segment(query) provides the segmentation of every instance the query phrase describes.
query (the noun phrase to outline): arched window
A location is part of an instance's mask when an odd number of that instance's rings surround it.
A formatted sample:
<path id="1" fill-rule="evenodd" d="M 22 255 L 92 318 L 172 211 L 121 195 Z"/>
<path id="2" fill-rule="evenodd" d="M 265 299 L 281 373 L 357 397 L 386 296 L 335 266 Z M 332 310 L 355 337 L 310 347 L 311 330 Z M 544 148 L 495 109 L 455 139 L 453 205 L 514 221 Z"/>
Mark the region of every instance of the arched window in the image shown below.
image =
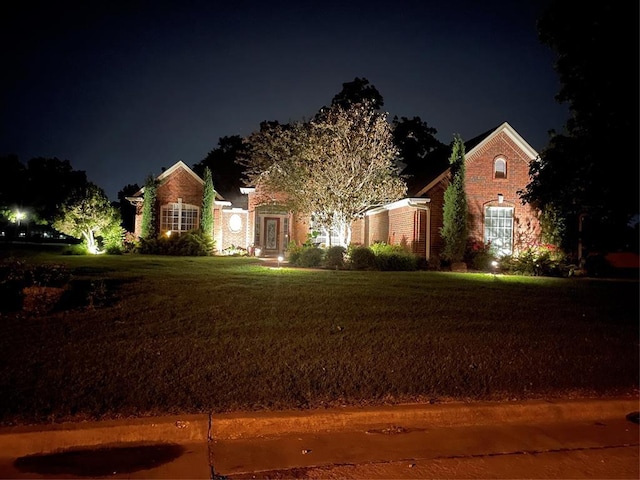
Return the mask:
<path id="1" fill-rule="evenodd" d="M 494 162 L 494 178 L 506 178 L 507 174 L 506 164 L 506 160 L 502 158 L 497 158 Z"/>

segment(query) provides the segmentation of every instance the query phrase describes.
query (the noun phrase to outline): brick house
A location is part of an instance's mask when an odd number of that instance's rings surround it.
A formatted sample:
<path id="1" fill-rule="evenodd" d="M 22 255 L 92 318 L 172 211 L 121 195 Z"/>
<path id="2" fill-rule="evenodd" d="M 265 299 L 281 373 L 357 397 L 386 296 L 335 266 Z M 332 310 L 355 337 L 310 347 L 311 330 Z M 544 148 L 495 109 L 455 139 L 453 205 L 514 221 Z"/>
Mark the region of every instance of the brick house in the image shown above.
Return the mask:
<path id="1" fill-rule="evenodd" d="M 199 228 L 202 215 L 202 200 L 204 189 L 204 180 L 200 177 L 182 161 L 178 161 L 176 164 L 162 172 L 156 179 L 158 183 L 156 198 L 156 230 L 161 235 L 169 235 L 178 234 Z M 247 227 L 247 210 L 242 208 L 236 208 L 229 202 L 224 200 L 217 192 L 213 208 L 214 216 L 214 238 L 218 251 L 233 246 L 247 247 L 249 241 Z M 144 187 L 126 199 L 136 206 L 134 236 L 139 237 L 141 232 L 144 191 Z"/>
<path id="2" fill-rule="evenodd" d="M 510 254 L 540 242 L 541 228 L 537 211 L 527 204 L 523 204 L 517 192 L 525 188 L 529 181 L 529 164 L 538 158 L 538 153 L 506 122 L 464 143 L 466 161 L 465 190 L 467 195 L 469 236 L 477 242 L 490 243 L 497 249 L 499 254 Z M 447 168 L 439 174 L 425 181 L 414 181 L 414 196 L 431 199 L 430 237 L 430 247 L 432 253 L 440 252 L 444 246 L 439 233 L 443 223 L 444 193 L 449 182 L 449 169 Z"/>
<path id="3" fill-rule="evenodd" d="M 536 243 L 541 235 L 537 212 L 528 205 L 523 205 L 517 193 L 529 183 L 529 164 L 539 155 L 507 122 L 465 142 L 466 174 L 466 190 L 469 209 L 469 234 L 476 242 L 491 243 L 503 254 L 509 254 Z M 449 182 L 448 151 L 445 156 L 431 161 L 442 168 L 430 172 L 414 172 L 408 180 L 407 198 L 368 210 L 363 217 L 352 224 L 352 244 L 370 245 L 376 242 L 404 245 L 410 251 L 428 259 L 440 253 L 443 247 L 440 231 L 443 224 L 444 193 Z M 252 188 L 242 189 L 249 196 L 248 207 L 249 228 L 252 232 L 252 244 L 262 249 L 263 254 L 284 253 L 289 242 L 303 243 L 313 228 L 312 219 L 295 217 L 278 205 L 278 197 Z M 330 240 L 325 232 L 315 239 L 326 246 Z"/>
<path id="4" fill-rule="evenodd" d="M 469 209 L 469 234 L 475 241 L 483 243 L 491 242 L 503 254 L 512 253 L 537 242 L 541 234 L 537 212 L 528 205 L 523 205 L 517 193 L 529 183 L 529 165 L 539 154 L 506 122 L 466 142 L 466 190 Z M 407 197 L 392 203 L 371 208 L 352 225 L 352 244 L 370 245 L 377 242 L 403 245 L 409 250 L 427 259 L 439 255 L 443 246 L 440 231 L 443 221 L 444 192 L 449 182 L 448 153 L 429 162 L 439 168 L 426 172 L 412 172 L 407 180 L 408 188 Z M 306 241 L 310 232 L 314 230 L 313 218 L 295 215 L 282 206 L 282 199 L 278 194 L 251 187 L 240 189 L 247 198 L 247 208 L 239 208 L 217 196 L 214 207 L 214 237 L 218 252 L 232 245 L 240 246 L 258 254 L 269 256 L 283 254 L 291 242 L 300 244 Z M 158 231 L 162 233 L 186 231 L 199 225 L 203 180 L 181 161 L 158 176 Z M 136 236 L 140 231 L 143 189 L 129 200 L 137 205 L 136 224 Z M 335 244 L 335 240 L 329 238 L 327 232 L 321 232 L 316 241 L 322 245 Z"/>

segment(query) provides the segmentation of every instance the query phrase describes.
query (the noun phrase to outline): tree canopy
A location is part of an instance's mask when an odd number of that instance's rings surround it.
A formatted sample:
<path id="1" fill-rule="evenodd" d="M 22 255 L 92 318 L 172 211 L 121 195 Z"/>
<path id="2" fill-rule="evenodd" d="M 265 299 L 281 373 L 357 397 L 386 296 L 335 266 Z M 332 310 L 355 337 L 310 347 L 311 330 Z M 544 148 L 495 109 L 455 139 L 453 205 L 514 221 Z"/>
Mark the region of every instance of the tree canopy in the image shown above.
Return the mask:
<path id="1" fill-rule="evenodd" d="M 136 207 L 129 202 L 125 197 L 132 196 L 140 190 L 140 186 L 136 183 L 134 184 L 127 184 L 117 193 L 118 203 L 118 207 L 122 221 L 123 228 L 128 232 L 133 232 L 135 228 L 135 219 Z"/>
<path id="2" fill-rule="evenodd" d="M 448 147 L 435 137 L 437 130 L 430 126 L 419 117 L 415 116 L 410 119 L 406 117 L 399 118 L 395 116 L 392 122 L 394 144 L 399 148 L 399 157 L 402 162 L 407 165 L 413 165 L 422 163 L 429 154 L 437 150 Z"/>
<path id="3" fill-rule="evenodd" d="M 611 250 L 630 246 L 637 250 L 637 233 L 630 243 L 627 236 L 629 220 L 639 212 L 638 87 L 638 3 L 630 3 L 626 8 L 610 3 L 581 4 L 579 14 L 575 2 L 564 0 L 553 0 L 538 22 L 539 39 L 557 54 L 556 68 L 561 84 L 557 100 L 568 105 L 571 115 L 562 134 L 553 133 L 548 147 L 541 152 L 540 159 L 531 166 L 531 181 L 523 192 L 523 199 L 541 208 L 546 215 L 557 219 L 555 226 L 565 226 L 558 232 L 566 249 L 574 250 L 578 243 L 579 227 L 584 218 L 591 227 L 583 232 L 586 247 L 596 250 Z M 630 55 L 615 55 L 623 45 Z"/>
<path id="4" fill-rule="evenodd" d="M 351 223 L 370 207 L 396 200 L 404 195 L 406 187 L 399 175 L 394 162 L 397 152 L 392 140 L 391 128 L 384 114 L 375 112 L 367 102 L 351 105 L 346 109 L 336 104 L 326 111 L 324 115 L 306 123 L 299 122 L 287 125 L 263 124 L 261 130 L 251 135 L 248 142 L 250 147 L 244 160 L 247 175 L 251 183 L 267 191 L 282 193 L 285 197 L 284 201 L 293 212 L 304 214 L 313 214 L 318 225 L 338 236 L 342 245 L 349 245 L 351 232 Z"/>
<path id="5" fill-rule="evenodd" d="M 338 106 L 344 109 L 348 109 L 352 104 L 367 104 L 371 109 L 378 110 L 385 104 L 382 96 L 375 86 L 371 84 L 366 78 L 362 78 L 356 77 L 353 81 L 343 83 L 341 91 L 332 98 L 331 106 Z"/>
<path id="6" fill-rule="evenodd" d="M 193 165 L 193 169 L 200 177 L 204 178 L 206 168 L 210 168 L 213 184 L 217 192 L 221 194 L 225 199 L 232 201 L 237 200 L 240 195 L 240 188 L 244 186 L 243 179 L 243 167 L 238 161 L 241 156 L 246 150 L 247 146 L 243 138 L 238 135 L 219 137 L 218 145 L 215 149 L 211 150 L 205 158 L 199 162 Z"/>
<path id="7" fill-rule="evenodd" d="M 90 253 L 97 253 L 99 249 L 95 236 L 106 233 L 109 229 L 115 226 L 119 228 L 120 218 L 118 210 L 112 206 L 104 191 L 93 183 L 88 182 L 85 186 L 61 206 L 53 223 L 53 227 L 60 232 L 78 238 L 83 238 Z"/>
<path id="8" fill-rule="evenodd" d="M 69 197 L 79 190 L 85 187 L 88 182 L 85 171 L 74 170 L 68 160 L 61 160 L 57 158 L 50 158 L 38 157 L 30 159 L 25 166 L 15 154 L 0 158 L 3 166 L 3 173 L 0 177 L 0 207 L 5 211 L 16 209 L 28 211 L 32 221 L 49 225 L 55 218 L 59 209 Z"/>

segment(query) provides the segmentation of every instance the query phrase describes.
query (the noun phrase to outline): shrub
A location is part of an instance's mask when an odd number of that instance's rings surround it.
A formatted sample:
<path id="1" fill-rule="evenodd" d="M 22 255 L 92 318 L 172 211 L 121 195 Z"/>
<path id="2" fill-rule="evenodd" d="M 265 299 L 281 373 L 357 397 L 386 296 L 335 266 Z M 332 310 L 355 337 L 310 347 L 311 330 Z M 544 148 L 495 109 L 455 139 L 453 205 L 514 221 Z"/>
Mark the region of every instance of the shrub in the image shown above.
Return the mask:
<path id="1" fill-rule="evenodd" d="M 490 243 L 485 243 L 473 240 L 469 240 L 465 254 L 464 261 L 475 270 L 484 271 L 492 271 L 492 266 L 491 262 L 495 261 L 497 257 L 494 253 Z"/>
<path id="2" fill-rule="evenodd" d="M 410 271 L 417 270 L 419 262 L 418 257 L 410 252 L 401 245 L 394 245 L 383 242 L 376 242 L 370 247 L 375 257 L 375 268 L 382 271 Z"/>
<path id="3" fill-rule="evenodd" d="M 22 301 L 22 289 L 25 285 L 24 278 L 26 267 L 25 262 L 11 258 L 0 263 L 0 311 L 11 311 L 21 309 Z"/>
<path id="4" fill-rule="evenodd" d="M 67 286 L 71 279 L 71 273 L 64 265 L 52 264 L 28 265 L 23 261 L 10 258 L 0 264 L 0 311 L 13 311 L 21 308 L 23 299 L 23 289 L 30 287 L 50 287 L 63 288 Z"/>
<path id="5" fill-rule="evenodd" d="M 59 287 L 63 287 L 67 285 L 71 278 L 71 273 L 64 265 L 52 264 L 42 264 L 30 267 L 25 272 L 25 281 L 28 286 Z"/>
<path id="6" fill-rule="evenodd" d="M 377 255 L 376 254 L 375 261 L 377 269 L 383 271 L 413 271 L 418 269 L 418 257 L 408 252 L 393 252 L 391 253 L 385 253 Z"/>
<path id="7" fill-rule="evenodd" d="M 114 224 L 104 231 L 101 239 L 104 249 L 107 254 L 122 254 L 124 249 L 124 243 L 126 232 L 119 224 Z"/>
<path id="8" fill-rule="evenodd" d="M 324 253 L 322 249 L 318 247 L 312 246 L 306 246 L 302 248 L 299 257 L 296 262 L 295 265 L 308 268 L 316 267 L 320 266 L 323 260 Z"/>
<path id="9" fill-rule="evenodd" d="M 204 256 L 211 255 L 214 247 L 214 243 L 210 236 L 198 230 L 193 230 L 179 235 L 165 236 L 149 239 L 141 238 L 139 244 L 137 251 L 142 254 L 173 255 L 174 256 Z"/>
<path id="10" fill-rule="evenodd" d="M 295 265 L 298 263 L 300 256 L 303 247 L 296 245 L 295 242 L 290 242 L 288 247 L 286 253 L 288 260 L 291 265 Z"/>
<path id="11" fill-rule="evenodd" d="M 125 253 L 132 253 L 136 251 L 138 247 L 138 241 L 134 233 L 126 232 L 123 241 L 123 248 Z"/>
<path id="12" fill-rule="evenodd" d="M 376 269 L 376 258 L 374 253 L 369 247 L 361 246 L 350 247 L 348 254 L 349 262 L 348 260 L 349 267 L 355 270 L 372 270 Z"/>
<path id="13" fill-rule="evenodd" d="M 571 267 L 567 264 L 565 255 L 553 245 L 542 245 L 527 248 L 516 255 L 502 257 L 500 260 L 500 268 L 503 272 L 523 275 L 538 276 L 568 276 L 571 272 Z"/>
<path id="14" fill-rule="evenodd" d="M 345 259 L 346 249 L 341 246 L 334 246 L 329 248 L 325 251 L 324 260 L 324 267 L 330 268 L 341 269 L 345 267 Z"/>

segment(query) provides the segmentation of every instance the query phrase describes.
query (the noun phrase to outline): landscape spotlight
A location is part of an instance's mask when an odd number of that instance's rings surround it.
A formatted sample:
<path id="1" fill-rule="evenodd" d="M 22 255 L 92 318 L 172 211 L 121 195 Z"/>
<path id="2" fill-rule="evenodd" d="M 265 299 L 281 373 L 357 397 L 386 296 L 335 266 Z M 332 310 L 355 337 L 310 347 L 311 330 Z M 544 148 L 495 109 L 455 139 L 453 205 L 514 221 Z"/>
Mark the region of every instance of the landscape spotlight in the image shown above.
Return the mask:
<path id="1" fill-rule="evenodd" d="M 498 268 L 498 261 L 494 260 L 492 261 L 491 262 L 492 272 L 494 276 L 495 276 L 497 268 Z"/>
<path id="2" fill-rule="evenodd" d="M 280 263 L 284 260 L 282 256 L 278 256 L 277 261 L 278 259 L 278 267 L 280 267 Z"/>

